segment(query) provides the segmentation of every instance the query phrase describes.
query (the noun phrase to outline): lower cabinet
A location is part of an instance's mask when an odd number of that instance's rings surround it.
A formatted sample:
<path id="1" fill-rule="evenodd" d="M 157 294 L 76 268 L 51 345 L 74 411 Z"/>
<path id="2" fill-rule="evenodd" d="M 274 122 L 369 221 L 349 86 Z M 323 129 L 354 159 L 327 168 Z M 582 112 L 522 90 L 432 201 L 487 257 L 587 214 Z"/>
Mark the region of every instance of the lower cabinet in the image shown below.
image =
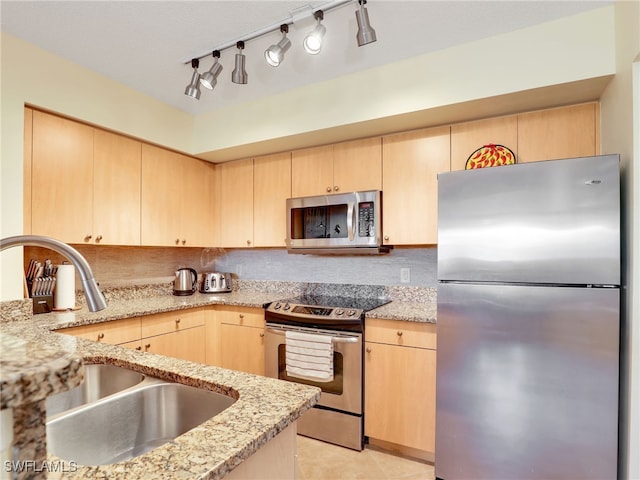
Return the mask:
<path id="1" fill-rule="evenodd" d="M 221 367 L 259 375 L 265 375 L 264 346 L 264 337 L 265 329 L 264 310 L 259 308 L 228 306 L 216 306 L 216 321 L 219 325 L 219 361 Z"/>
<path id="2" fill-rule="evenodd" d="M 196 327 L 190 328 L 179 331 L 154 336 L 142 339 L 141 344 L 143 350 L 149 352 L 201 363 L 205 363 L 205 343 L 204 341 L 205 329 L 204 325 Z"/>
<path id="3" fill-rule="evenodd" d="M 380 319 L 367 319 L 365 330 L 365 435 L 372 439 L 420 451 L 416 454 L 426 453 L 429 457 L 435 450 L 435 399 L 436 357 L 436 328 L 434 324 L 428 324 Z"/>

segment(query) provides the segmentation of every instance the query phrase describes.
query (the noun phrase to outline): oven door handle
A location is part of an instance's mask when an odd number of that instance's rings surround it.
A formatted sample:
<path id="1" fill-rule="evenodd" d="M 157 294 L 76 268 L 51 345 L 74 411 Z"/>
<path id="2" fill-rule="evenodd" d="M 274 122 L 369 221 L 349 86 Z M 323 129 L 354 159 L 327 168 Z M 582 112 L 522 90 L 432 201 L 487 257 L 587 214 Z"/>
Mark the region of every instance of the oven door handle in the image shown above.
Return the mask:
<path id="1" fill-rule="evenodd" d="M 338 337 L 332 336 L 332 342 L 337 343 L 356 343 L 360 340 L 359 339 L 358 337 Z M 273 333 L 285 336 L 285 330 L 276 329 L 272 328 L 266 328 L 267 331 Z"/>

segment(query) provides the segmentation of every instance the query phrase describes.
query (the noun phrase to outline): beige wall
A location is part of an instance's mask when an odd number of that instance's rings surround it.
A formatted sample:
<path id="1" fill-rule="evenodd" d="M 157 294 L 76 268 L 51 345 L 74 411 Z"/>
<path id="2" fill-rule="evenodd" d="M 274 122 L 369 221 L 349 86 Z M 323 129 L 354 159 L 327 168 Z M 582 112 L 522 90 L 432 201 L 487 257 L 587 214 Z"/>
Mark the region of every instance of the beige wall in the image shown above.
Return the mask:
<path id="1" fill-rule="evenodd" d="M 616 76 L 601 97 L 601 143 L 602 153 L 621 153 L 623 213 L 623 222 L 627 235 L 623 242 L 623 256 L 625 268 L 623 272 L 627 330 L 622 339 L 624 350 L 629 353 L 625 361 L 626 374 L 622 382 L 628 403 L 625 415 L 623 438 L 628 456 L 624 461 L 628 479 L 640 479 L 640 414 L 639 410 L 640 400 L 640 250 L 638 246 L 640 242 L 640 82 L 640 35 L 637 30 L 640 23 L 640 3 L 624 1 L 616 3 Z"/>

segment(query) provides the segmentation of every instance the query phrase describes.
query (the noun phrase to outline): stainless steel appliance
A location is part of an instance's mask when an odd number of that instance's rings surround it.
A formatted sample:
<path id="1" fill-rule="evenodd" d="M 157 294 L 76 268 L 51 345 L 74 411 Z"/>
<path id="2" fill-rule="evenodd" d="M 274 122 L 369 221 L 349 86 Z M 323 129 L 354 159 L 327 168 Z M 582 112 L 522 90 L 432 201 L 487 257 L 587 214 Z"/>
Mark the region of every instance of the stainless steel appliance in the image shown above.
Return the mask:
<path id="1" fill-rule="evenodd" d="M 173 286 L 173 294 L 179 296 L 192 295 L 196 291 L 197 277 L 198 276 L 196 270 L 192 268 L 184 267 L 186 268 L 181 268 L 176 271 Z"/>
<path id="2" fill-rule="evenodd" d="M 365 312 L 389 302 L 385 299 L 314 296 L 303 296 L 296 298 L 274 302 L 267 306 L 265 313 L 266 326 L 265 343 L 265 370 L 268 377 L 320 387 L 322 391 L 318 404 L 298 419 L 298 433 L 310 437 L 362 451 L 364 438 L 363 429 L 363 337 Z M 332 369 L 330 382 L 287 373 L 287 332 L 294 332 L 331 339 L 332 349 Z"/>
<path id="3" fill-rule="evenodd" d="M 230 273 L 210 272 L 204 272 L 202 276 L 200 287 L 200 293 L 217 293 L 232 292 L 232 279 Z"/>
<path id="4" fill-rule="evenodd" d="M 438 176 L 438 325 L 435 471 L 437 479 L 613 479 L 617 477 L 620 299 L 620 254 L 619 155 L 608 155 L 444 173 Z"/>
<path id="5" fill-rule="evenodd" d="M 366 254 L 387 253 L 390 247 L 382 245 L 382 196 L 380 191 L 363 191 L 340 194 L 287 199 L 287 231 L 286 242 L 289 253 L 323 253 Z"/>

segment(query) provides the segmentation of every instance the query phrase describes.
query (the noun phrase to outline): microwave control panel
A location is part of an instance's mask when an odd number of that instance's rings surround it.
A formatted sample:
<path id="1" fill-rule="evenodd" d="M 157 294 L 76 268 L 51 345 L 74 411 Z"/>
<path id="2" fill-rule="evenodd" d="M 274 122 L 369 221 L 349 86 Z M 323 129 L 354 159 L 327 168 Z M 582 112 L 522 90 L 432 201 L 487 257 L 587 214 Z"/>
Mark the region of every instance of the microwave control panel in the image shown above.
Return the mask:
<path id="1" fill-rule="evenodd" d="M 358 220 L 359 224 L 358 229 L 358 236 L 363 237 L 371 237 L 375 236 L 375 213 L 374 202 L 368 201 L 370 202 L 360 202 L 358 206 Z"/>

